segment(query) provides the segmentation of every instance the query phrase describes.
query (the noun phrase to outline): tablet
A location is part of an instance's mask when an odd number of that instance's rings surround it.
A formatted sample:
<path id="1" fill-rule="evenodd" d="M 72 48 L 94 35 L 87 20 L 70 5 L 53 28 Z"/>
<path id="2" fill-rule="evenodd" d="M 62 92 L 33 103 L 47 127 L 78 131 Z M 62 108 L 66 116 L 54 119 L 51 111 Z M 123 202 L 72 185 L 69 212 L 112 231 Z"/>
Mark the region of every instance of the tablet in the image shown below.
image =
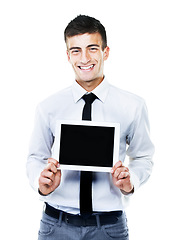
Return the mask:
<path id="1" fill-rule="evenodd" d="M 99 122 L 82 120 L 80 121 L 66 121 L 57 121 L 56 128 L 54 148 L 54 158 L 58 160 L 60 164 L 60 169 L 74 170 L 91 171 L 105 172 L 109 172 L 113 166 L 119 159 L 120 128 L 120 123 Z"/>

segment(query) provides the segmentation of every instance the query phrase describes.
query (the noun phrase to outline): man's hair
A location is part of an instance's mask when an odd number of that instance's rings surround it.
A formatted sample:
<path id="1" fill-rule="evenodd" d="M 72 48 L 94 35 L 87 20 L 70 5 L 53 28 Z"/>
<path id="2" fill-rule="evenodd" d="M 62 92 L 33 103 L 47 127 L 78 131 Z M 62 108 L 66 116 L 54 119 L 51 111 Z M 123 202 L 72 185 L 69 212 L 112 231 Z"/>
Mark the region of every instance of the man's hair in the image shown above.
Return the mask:
<path id="1" fill-rule="evenodd" d="M 67 39 L 67 38 L 82 34 L 88 33 L 90 34 L 94 33 L 98 33 L 101 35 L 102 39 L 102 50 L 104 50 L 107 46 L 107 39 L 105 27 L 100 23 L 100 21 L 92 17 L 84 15 L 79 15 L 68 24 L 64 32 L 64 38 L 66 43 Z"/>

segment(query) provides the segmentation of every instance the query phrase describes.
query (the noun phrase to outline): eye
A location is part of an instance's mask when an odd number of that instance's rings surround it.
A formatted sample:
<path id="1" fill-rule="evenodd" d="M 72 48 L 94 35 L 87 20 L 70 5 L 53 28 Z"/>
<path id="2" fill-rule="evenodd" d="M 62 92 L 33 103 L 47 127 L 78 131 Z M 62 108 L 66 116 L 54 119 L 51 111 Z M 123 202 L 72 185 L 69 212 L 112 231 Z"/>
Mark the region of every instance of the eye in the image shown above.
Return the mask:
<path id="1" fill-rule="evenodd" d="M 78 49 L 73 49 L 75 50 L 71 50 L 71 54 L 75 55 L 79 53 L 81 51 Z"/>
<path id="2" fill-rule="evenodd" d="M 99 49 L 95 47 L 91 47 L 89 50 L 92 52 L 95 52 Z"/>

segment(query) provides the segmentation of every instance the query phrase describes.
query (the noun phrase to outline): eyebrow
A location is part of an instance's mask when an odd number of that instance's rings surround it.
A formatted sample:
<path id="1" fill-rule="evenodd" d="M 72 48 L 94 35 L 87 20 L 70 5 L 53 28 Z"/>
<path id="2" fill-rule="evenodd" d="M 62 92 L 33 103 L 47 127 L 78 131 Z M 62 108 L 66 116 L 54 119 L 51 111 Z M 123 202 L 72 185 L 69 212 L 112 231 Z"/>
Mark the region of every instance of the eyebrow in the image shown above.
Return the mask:
<path id="1" fill-rule="evenodd" d="M 79 47 L 72 47 L 68 50 L 78 49 L 82 49 Z"/>
<path id="2" fill-rule="evenodd" d="M 92 45 L 88 45 L 87 47 L 101 47 L 97 44 L 90 44 Z"/>
<path id="3" fill-rule="evenodd" d="M 97 44 L 91 44 L 86 47 L 86 48 L 95 47 L 101 47 Z M 68 50 L 81 49 L 81 47 L 80 47 L 72 47 Z"/>

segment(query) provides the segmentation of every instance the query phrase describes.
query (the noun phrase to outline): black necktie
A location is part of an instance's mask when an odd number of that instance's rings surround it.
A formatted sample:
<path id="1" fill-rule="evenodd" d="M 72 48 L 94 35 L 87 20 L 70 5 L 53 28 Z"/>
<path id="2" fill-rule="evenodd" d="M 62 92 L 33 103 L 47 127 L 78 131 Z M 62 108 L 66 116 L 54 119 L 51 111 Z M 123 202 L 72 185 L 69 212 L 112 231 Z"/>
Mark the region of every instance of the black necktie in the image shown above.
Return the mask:
<path id="1" fill-rule="evenodd" d="M 81 171 L 80 182 L 80 211 L 81 215 L 85 216 L 92 213 L 92 172 L 85 171 Z M 83 110 L 82 116 L 82 120 L 90 120 L 91 122 L 91 105 L 93 102 L 97 97 L 92 93 L 88 94 L 87 94 L 82 97 L 84 99 L 85 103 Z"/>

